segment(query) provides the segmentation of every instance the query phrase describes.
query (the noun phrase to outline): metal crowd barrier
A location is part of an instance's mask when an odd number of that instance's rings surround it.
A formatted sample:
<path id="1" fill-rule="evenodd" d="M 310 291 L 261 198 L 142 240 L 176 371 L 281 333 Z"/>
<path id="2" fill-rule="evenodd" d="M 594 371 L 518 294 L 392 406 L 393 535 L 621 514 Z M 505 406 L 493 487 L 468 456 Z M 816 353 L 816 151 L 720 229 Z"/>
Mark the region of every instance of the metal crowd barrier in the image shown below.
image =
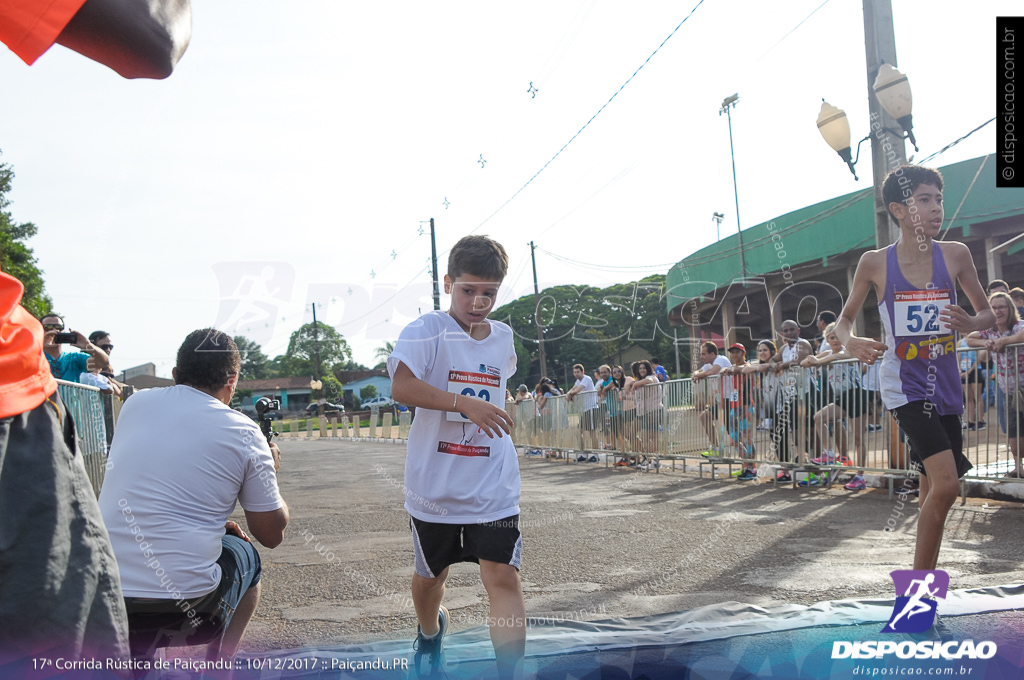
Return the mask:
<path id="1" fill-rule="evenodd" d="M 529 452 L 545 452 L 557 457 L 602 454 L 607 465 L 610 459 L 667 461 L 695 459 L 705 464 L 770 464 L 783 471 L 805 467 L 818 471 L 851 473 L 858 471 L 897 478 L 917 475 L 895 420 L 882 406 L 874 368 L 849 359 L 810 368 L 793 367 L 781 373 L 763 372 L 713 376 L 703 381 L 677 380 L 636 388 L 631 396 L 612 390 L 602 399 L 594 392 L 577 394 L 571 402 L 566 396 L 548 397 L 542 408 L 532 399 L 507 406 L 515 421 L 512 441 Z M 962 384 L 965 406 L 980 405 L 979 415 L 964 414 L 964 453 L 974 466 L 967 479 L 994 481 L 1016 469 L 1014 451 L 1020 452 L 1022 432 L 1010 436 L 1004 426 L 1019 417 L 1024 428 L 1024 399 L 1018 400 L 1016 386 L 1024 384 L 1018 348 L 1024 353 L 1024 344 L 1005 350 L 1003 360 L 979 378 L 982 382 Z M 963 359 L 975 349 L 957 349 Z M 1004 390 L 996 384 L 996 373 L 1003 376 L 999 383 L 1008 387 Z M 984 430 L 968 424 L 985 421 Z"/>
<path id="2" fill-rule="evenodd" d="M 98 497 L 104 478 L 109 447 L 121 404 L 120 400 L 102 392 L 96 387 L 57 379 L 59 394 L 74 422 L 79 451 L 83 457 L 83 462 L 94 491 Z"/>

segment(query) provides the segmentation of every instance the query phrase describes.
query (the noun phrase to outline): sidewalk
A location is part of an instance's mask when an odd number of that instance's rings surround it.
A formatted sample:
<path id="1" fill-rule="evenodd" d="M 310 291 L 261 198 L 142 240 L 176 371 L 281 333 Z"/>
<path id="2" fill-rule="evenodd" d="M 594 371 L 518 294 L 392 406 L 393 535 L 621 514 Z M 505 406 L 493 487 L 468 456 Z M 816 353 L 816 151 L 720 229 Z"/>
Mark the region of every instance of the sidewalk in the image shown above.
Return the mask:
<path id="1" fill-rule="evenodd" d="M 524 557 L 522 574 L 528 617 L 564 620 L 597 620 L 673 612 L 733 601 L 757 605 L 812 604 L 821 600 L 856 597 L 892 597 L 891 570 L 911 567 L 917 501 L 903 503 L 883 489 L 852 493 L 839 488 L 830 490 L 700 479 L 695 472 L 640 473 L 626 469 L 521 457 Z M 341 440 L 282 440 L 281 485 L 292 514 L 285 542 L 275 550 L 263 549 L 263 595 L 241 649 L 254 652 L 385 639 L 413 639 L 416 622 L 409 598 L 412 552 L 402 488 L 405 449 L 402 445 Z M 993 586 L 1019 581 L 1023 559 L 1017 541 L 1021 517 L 1021 504 L 969 498 L 966 506 L 952 507 L 938 566 L 951 574 L 950 588 Z M 453 632 L 486 624 L 487 605 L 476 564 L 453 565 L 445 602 L 453 614 Z"/>

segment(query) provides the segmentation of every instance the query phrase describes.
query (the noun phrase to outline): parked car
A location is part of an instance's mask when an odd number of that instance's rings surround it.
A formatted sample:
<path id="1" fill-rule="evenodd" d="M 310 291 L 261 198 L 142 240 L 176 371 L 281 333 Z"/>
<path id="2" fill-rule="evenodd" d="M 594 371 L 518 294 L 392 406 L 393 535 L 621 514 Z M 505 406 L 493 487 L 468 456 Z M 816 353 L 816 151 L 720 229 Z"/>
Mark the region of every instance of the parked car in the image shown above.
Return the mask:
<path id="1" fill-rule="evenodd" d="M 345 410 L 343 405 L 327 402 L 323 404 L 325 414 L 326 412 L 333 411 L 344 412 Z M 308 405 L 305 409 L 306 414 L 314 414 L 318 413 L 318 404 L 314 402 Z"/>
<path id="2" fill-rule="evenodd" d="M 361 408 L 368 409 L 375 406 L 379 408 L 388 407 L 394 407 L 395 403 L 394 400 L 388 397 L 379 396 L 368 400 L 361 402 Z"/>

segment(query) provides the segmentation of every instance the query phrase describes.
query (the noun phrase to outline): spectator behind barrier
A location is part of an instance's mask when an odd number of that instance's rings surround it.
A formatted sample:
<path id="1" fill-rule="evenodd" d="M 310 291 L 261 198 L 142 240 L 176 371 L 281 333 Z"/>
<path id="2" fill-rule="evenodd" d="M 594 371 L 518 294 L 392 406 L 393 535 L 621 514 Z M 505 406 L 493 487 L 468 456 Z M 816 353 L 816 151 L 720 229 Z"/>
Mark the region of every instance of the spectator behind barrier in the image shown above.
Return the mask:
<path id="1" fill-rule="evenodd" d="M 120 658 L 128 654 L 128 632 L 115 557 L 81 458 L 77 453 L 74 425 L 58 395 L 57 386 L 43 355 L 44 330 L 20 304 L 24 286 L 16 279 L 0 271 L 0 415 L 0 546 L 0 665 L 23 658 Z"/>
<path id="2" fill-rule="evenodd" d="M 1005 398 L 1006 407 L 1005 416 L 1008 445 L 1015 467 L 1005 477 L 1019 478 L 1022 472 L 1020 456 L 1021 452 L 1020 438 L 1024 427 L 1024 401 L 1021 394 L 1024 380 L 1024 347 L 1007 350 L 1008 346 L 1024 343 L 1024 320 L 1021 320 L 1010 296 L 1004 292 L 997 292 L 990 296 L 989 302 L 996 320 L 994 328 L 971 333 L 967 338 L 968 346 L 983 347 L 995 357 L 997 370 L 997 383 Z"/>
<path id="3" fill-rule="evenodd" d="M 80 375 L 93 369 L 100 370 L 107 368 L 110 360 L 104 351 L 92 343 L 80 332 L 65 328 L 63 319 L 55 314 L 47 314 L 40 319 L 44 332 L 43 348 L 50 366 L 52 376 L 71 382 L 80 382 Z M 69 344 L 83 351 L 80 352 L 62 352 L 62 344 Z M 63 338 L 58 335 L 73 335 L 73 338 Z"/>
<path id="4" fill-rule="evenodd" d="M 278 489 L 279 449 L 266 439 L 255 422 L 228 406 L 238 382 L 241 355 L 230 337 L 214 328 L 191 332 L 179 349 L 172 387 L 140 391 L 124 403 L 114 436 L 100 503 L 118 562 L 128 611 L 133 656 L 149 656 L 161 643 L 157 631 L 170 629 L 185 634 L 188 644 L 207 644 L 207 659 L 233 657 L 258 603 L 261 571 L 259 554 L 236 522 L 227 520 L 238 502 L 244 511 L 249 532 L 268 549 L 281 544 L 290 515 Z"/>
<path id="5" fill-rule="evenodd" d="M 95 365 L 91 367 L 88 373 L 81 374 L 79 382 L 96 386 L 104 392 L 122 399 L 122 388 L 125 386 L 114 379 L 114 370 L 109 358 L 114 346 L 109 334 L 105 331 L 97 330 L 89 335 L 89 342 L 103 350 L 108 355 L 108 364 L 106 368 L 101 369 Z"/>

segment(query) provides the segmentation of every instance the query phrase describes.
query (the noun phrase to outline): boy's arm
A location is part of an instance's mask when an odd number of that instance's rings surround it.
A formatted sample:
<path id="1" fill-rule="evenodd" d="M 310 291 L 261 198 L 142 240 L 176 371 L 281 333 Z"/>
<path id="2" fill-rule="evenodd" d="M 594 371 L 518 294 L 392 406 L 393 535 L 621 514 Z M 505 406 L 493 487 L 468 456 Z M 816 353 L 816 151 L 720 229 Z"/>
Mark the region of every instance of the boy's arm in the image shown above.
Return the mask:
<path id="1" fill-rule="evenodd" d="M 948 255 L 947 262 L 951 261 L 954 265 L 955 277 L 967 296 L 976 312 L 973 316 L 958 305 L 950 305 L 940 312 L 940 320 L 948 324 L 954 331 L 965 333 L 984 330 L 992 327 L 996 321 L 984 290 L 981 286 L 976 268 L 967 246 L 958 242 L 943 243 L 943 253 Z"/>
<path id="2" fill-rule="evenodd" d="M 513 419 L 503 408 L 483 400 L 460 394 L 456 395 L 433 386 L 417 378 L 403 362 L 399 362 L 392 380 L 392 398 L 399 402 L 412 406 L 444 412 L 461 412 L 482 430 L 488 437 L 503 436 L 502 431 L 510 435 Z"/>
<path id="3" fill-rule="evenodd" d="M 868 251 L 862 255 L 855 272 L 853 286 L 836 326 L 835 333 L 850 355 L 866 364 L 872 364 L 882 356 L 887 348 L 883 343 L 871 339 L 853 335 L 852 330 L 857 313 L 861 310 L 872 286 L 880 290 L 878 283 L 884 276 L 885 268 L 885 250 Z"/>

